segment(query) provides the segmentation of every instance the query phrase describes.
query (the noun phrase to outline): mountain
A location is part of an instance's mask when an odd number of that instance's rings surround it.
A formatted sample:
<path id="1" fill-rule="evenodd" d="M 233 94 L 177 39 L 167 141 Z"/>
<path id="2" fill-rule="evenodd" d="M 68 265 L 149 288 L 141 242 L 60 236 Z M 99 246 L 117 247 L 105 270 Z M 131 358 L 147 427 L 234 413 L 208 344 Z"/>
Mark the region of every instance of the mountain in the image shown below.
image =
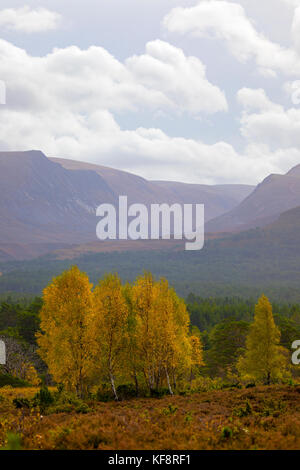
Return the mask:
<path id="1" fill-rule="evenodd" d="M 249 185 L 213 185 L 189 184 L 177 182 L 161 181 L 149 181 L 136 175 L 126 172 L 102 166 L 65 159 L 50 158 L 51 162 L 56 162 L 62 165 L 65 169 L 72 170 L 87 170 L 94 171 L 102 177 L 116 196 L 123 195 L 128 195 L 128 203 L 142 203 L 148 205 L 152 203 L 178 203 L 182 204 L 187 203 L 200 203 L 205 204 L 205 216 L 207 221 L 231 209 L 237 205 L 253 191 L 254 187 Z"/>
<path id="2" fill-rule="evenodd" d="M 95 204 L 103 199 L 109 202 L 114 202 L 114 195 L 102 177 L 93 171 L 66 171 L 62 166 L 47 159 L 43 153 L 38 151 L 28 152 L 0 152 L 0 191 L 1 195 L 0 208 L 1 223 L 0 228 L 0 243 L 33 244 L 58 243 L 74 243 L 80 241 L 89 241 L 95 230 Z"/>
<path id="3" fill-rule="evenodd" d="M 117 204 L 119 195 L 128 195 L 129 202 L 151 203 L 194 202 L 206 204 L 206 218 L 210 219 L 232 208 L 252 191 L 253 187 L 240 185 L 219 186 L 191 185 L 148 181 L 136 175 L 100 166 L 60 159 L 49 159 L 41 151 L 29 151 L 25 152 L 0 152 L 0 216 L 1 220 L 0 231 L 0 261 L 15 258 L 29 258 L 72 245 L 96 242 L 96 229 L 97 219 L 95 213 L 97 207 L 102 203 Z"/>
<path id="4" fill-rule="evenodd" d="M 300 164 L 298 165 L 297 165 L 287 172 L 288 177 L 289 176 L 300 177 Z"/>
<path id="5" fill-rule="evenodd" d="M 225 232 L 242 231 L 252 228 L 265 226 L 275 220 L 284 212 L 300 205 L 300 164 L 284 175 L 273 174 L 268 176 L 262 183 L 257 186 L 255 190 L 236 207 L 224 214 L 208 222 L 205 229 L 209 232 Z"/>

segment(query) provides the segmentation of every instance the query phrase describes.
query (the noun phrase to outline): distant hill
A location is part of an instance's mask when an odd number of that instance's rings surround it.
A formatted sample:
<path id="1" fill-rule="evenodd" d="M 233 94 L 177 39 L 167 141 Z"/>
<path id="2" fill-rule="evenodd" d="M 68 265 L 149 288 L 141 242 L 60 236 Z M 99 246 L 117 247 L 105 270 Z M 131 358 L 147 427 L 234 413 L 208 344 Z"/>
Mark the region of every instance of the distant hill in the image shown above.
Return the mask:
<path id="1" fill-rule="evenodd" d="M 114 202 L 114 194 L 102 177 L 93 171 L 68 171 L 60 165 L 49 160 L 42 152 L 36 151 L 29 152 L 0 152 L 0 215 L 1 219 L 0 232 L 0 242 L 5 244 L 12 243 L 25 245 L 62 244 L 89 241 L 95 232 L 95 204 L 104 199 L 108 202 Z"/>
<path id="2" fill-rule="evenodd" d="M 72 170 L 88 170 L 93 171 L 102 177 L 116 196 L 123 195 L 127 195 L 129 203 L 142 203 L 147 205 L 153 203 L 195 203 L 205 204 L 205 213 L 206 221 L 226 212 L 236 206 L 254 190 L 254 186 L 234 184 L 222 185 L 213 185 L 189 184 L 177 182 L 161 181 L 150 181 L 136 175 L 126 172 L 102 166 L 65 159 L 50 158 L 51 162 L 56 162 L 62 165 L 65 169 Z"/>
<path id="3" fill-rule="evenodd" d="M 48 159 L 41 151 L 28 151 L 26 152 L 0 152 L 0 219 L 0 261 L 6 261 L 10 259 L 28 259 L 55 250 L 96 241 L 96 228 L 97 220 L 95 214 L 96 209 L 102 202 L 117 204 L 119 195 L 128 195 L 129 202 L 151 203 L 174 202 L 206 203 L 206 219 L 208 220 L 231 209 L 252 191 L 253 187 L 240 185 L 218 186 L 190 185 L 175 183 L 160 183 L 148 181 L 136 175 L 100 166 L 60 159 Z"/>
<path id="4" fill-rule="evenodd" d="M 300 164 L 294 167 L 290 170 L 287 172 L 287 176 L 289 176 L 300 177 Z"/>
<path id="5" fill-rule="evenodd" d="M 284 175 L 277 175 L 273 174 L 267 177 L 262 183 L 257 186 L 255 190 L 236 207 L 227 213 L 217 217 L 207 223 L 206 230 L 210 232 L 229 232 L 246 230 L 250 228 L 261 227 L 266 225 L 277 219 L 281 213 L 300 205 L 300 164 Z"/>

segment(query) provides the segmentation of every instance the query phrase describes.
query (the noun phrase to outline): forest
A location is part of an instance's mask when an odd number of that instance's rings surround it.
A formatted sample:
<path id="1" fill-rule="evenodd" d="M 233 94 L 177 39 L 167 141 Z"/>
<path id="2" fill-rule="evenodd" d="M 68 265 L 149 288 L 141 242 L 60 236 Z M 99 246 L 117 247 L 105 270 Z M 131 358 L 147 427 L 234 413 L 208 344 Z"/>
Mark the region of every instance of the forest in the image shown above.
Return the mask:
<path id="1" fill-rule="evenodd" d="M 184 302 L 176 296 L 175 292 L 165 284 L 164 288 L 175 296 L 185 312 L 186 328 L 190 336 L 199 338 L 201 345 L 202 364 L 201 369 L 201 376 L 206 376 L 211 378 L 224 377 L 227 368 L 234 365 L 237 357 L 245 347 L 246 339 L 254 316 L 255 306 L 257 299 L 245 299 L 237 297 L 212 297 L 206 298 L 190 293 Z M 37 352 L 37 336 L 41 329 L 41 312 L 43 305 L 43 297 L 32 298 L 19 295 L 10 295 L 0 298 L 0 337 L 7 342 L 8 355 L 11 348 L 15 353 L 12 367 L 8 361 L 6 368 L 7 374 L 12 373 L 17 379 L 26 380 L 26 367 L 19 365 L 15 366 L 19 358 L 28 358 L 28 362 L 33 366 L 46 383 L 51 383 L 48 368 Z M 280 345 L 289 351 L 293 342 L 300 338 L 300 304 L 284 303 L 272 303 L 272 308 L 274 320 L 280 332 Z M 125 288 L 125 299 L 128 303 L 129 283 Z M 56 303 L 61 295 L 60 287 L 56 295 Z M 131 317 L 128 313 L 128 322 L 134 322 L 131 311 Z M 155 315 L 160 315 L 159 310 L 155 310 Z M 124 350 L 124 344 L 117 347 Z M 115 278 L 115 282 L 120 283 L 119 279 Z M 58 315 L 66 315 L 63 311 Z M 158 323 L 157 328 L 161 328 Z"/>
<path id="2" fill-rule="evenodd" d="M 144 269 L 151 272 L 158 277 L 165 277 L 180 296 L 186 298 L 191 292 L 201 297 L 232 297 L 256 300 L 263 292 L 274 303 L 300 303 L 299 277 L 299 227 L 297 215 L 290 214 L 288 219 L 271 230 L 259 228 L 227 236 L 221 239 L 206 239 L 204 248 L 196 253 L 179 250 L 175 240 L 173 249 L 132 251 L 90 252 L 78 253 L 75 249 L 70 259 L 65 252 L 51 254 L 30 260 L 0 262 L 0 294 L 11 292 L 23 295 L 41 295 L 44 287 L 50 282 L 52 278 L 73 265 L 77 265 L 81 271 L 86 272 L 94 284 L 108 272 L 117 272 L 124 281 L 133 282 L 137 276 L 142 274 Z"/>

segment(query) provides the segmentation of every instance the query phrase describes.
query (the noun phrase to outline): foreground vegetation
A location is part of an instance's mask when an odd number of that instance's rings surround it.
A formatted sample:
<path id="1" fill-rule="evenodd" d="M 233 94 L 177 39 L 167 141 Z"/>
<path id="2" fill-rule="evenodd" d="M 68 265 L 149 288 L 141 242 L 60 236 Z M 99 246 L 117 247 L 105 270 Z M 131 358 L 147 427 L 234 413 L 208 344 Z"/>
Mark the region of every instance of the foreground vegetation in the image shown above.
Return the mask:
<path id="1" fill-rule="evenodd" d="M 257 450 L 266 449 L 300 449 L 300 386 L 285 386 L 257 387 L 246 389 L 210 390 L 197 392 L 197 386 L 199 390 L 205 390 L 205 383 L 195 385 L 195 392 L 185 396 L 164 397 L 160 399 L 141 398 L 116 402 L 101 402 L 90 400 L 86 408 L 78 409 L 78 403 L 58 409 L 41 410 L 37 408 L 17 408 L 12 401 L 17 398 L 26 397 L 31 400 L 38 390 L 33 388 L 19 389 L 5 388 L 1 390 L 0 417 L 0 446 L 5 448 L 62 450 L 67 449 L 111 449 L 115 450 L 158 449 L 183 450 L 196 449 L 243 449 Z"/>
<path id="2" fill-rule="evenodd" d="M 75 374 L 79 363 L 88 369 L 90 376 L 86 385 L 116 381 L 116 386 L 122 385 L 132 387 L 134 394 L 145 395 L 145 384 L 152 391 L 167 386 L 166 368 L 169 376 L 169 390 L 176 389 L 177 382 L 189 381 L 199 374 L 203 377 L 218 378 L 234 383 L 239 381 L 237 366 L 239 358 L 245 354 L 250 333 L 256 309 L 254 301 L 230 297 L 222 298 L 204 298 L 190 294 L 185 304 L 168 285 L 164 280 L 157 282 L 150 273 L 138 278 L 134 284 L 122 284 L 118 276 L 108 276 L 93 290 L 87 276 L 75 267 L 54 279 L 45 290 L 43 299 L 6 298 L 0 302 L 0 338 L 5 341 L 7 349 L 7 362 L 0 372 L 0 387 L 4 385 L 21 386 L 29 383 L 37 386 L 41 382 L 48 385 L 53 384 L 53 378 L 59 383 Z M 300 304 L 273 304 L 273 309 L 266 298 L 261 298 L 260 310 L 265 318 L 254 334 L 259 335 L 259 329 L 264 330 L 264 322 L 274 348 L 269 350 L 275 368 L 282 358 L 276 355 L 280 348 L 289 363 L 292 354 L 291 345 L 300 338 Z M 290 369 L 294 378 L 299 377 L 299 366 Z M 256 363 L 255 355 L 264 356 L 260 350 L 254 353 L 254 363 Z M 86 381 L 84 367 L 81 371 L 81 379 Z M 84 353 L 78 362 L 80 347 Z M 40 343 L 39 355 L 37 348 L 37 336 Z M 256 349 L 266 341 L 259 340 Z"/>
<path id="3" fill-rule="evenodd" d="M 146 273 L 131 284 L 123 284 L 117 274 L 106 275 L 94 288 L 87 275 L 75 266 L 57 277 L 44 289 L 43 298 L 28 302 L 2 302 L 0 306 L 0 339 L 4 339 L 7 349 L 7 361 L 0 371 L 0 448 L 9 449 L 298 449 L 300 444 L 300 393 L 299 366 L 291 364 L 292 343 L 300 338 L 300 305 L 274 305 L 275 313 L 267 297 L 262 295 L 257 302 L 232 299 L 204 299 L 190 294 L 186 304 L 164 279 L 156 280 L 151 273 Z"/>

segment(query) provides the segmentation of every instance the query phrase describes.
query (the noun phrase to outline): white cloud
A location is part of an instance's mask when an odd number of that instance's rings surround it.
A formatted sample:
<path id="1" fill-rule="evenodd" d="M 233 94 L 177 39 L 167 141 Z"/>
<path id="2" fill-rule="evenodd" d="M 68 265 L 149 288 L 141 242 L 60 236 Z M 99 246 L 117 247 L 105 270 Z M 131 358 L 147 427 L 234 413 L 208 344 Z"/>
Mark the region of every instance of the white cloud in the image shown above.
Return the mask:
<path id="1" fill-rule="evenodd" d="M 64 106 L 81 113 L 89 113 L 100 108 L 118 112 L 132 110 L 145 109 L 170 112 L 187 112 L 196 115 L 203 112 L 209 114 L 227 110 L 227 102 L 223 92 L 208 81 L 205 75 L 205 68 L 199 60 L 193 57 L 186 57 L 181 50 L 162 41 L 155 41 L 147 44 L 145 55 L 131 57 L 123 64 L 101 47 L 92 46 L 86 50 L 73 46 L 62 49 L 56 49 L 50 54 L 42 58 L 29 56 L 25 51 L 5 41 L 0 40 L 1 79 L 6 81 L 11 105 L 21 108 L 25 106 L 33 109 L 60 106 Z"/>
<path id="2" fill-rule="evenodd" d="M 163 110 L 172 113 L 186 112 L 196 114 L 227 110 L 226 98 L 218 88 L 209 83 L 205 76 L 205 68 L 199 60 L 193 57 L 186 57 L 181 50 L 161 41 L 147 43 L 145 55 L 135 56 L 122 63 L 117 60 L 103 48 L 94 46 L 84 51 L 74 46 L 63 49 L 56 49 L 45 57 L 32 57 L 23 50 L 5 41 L 0 39 L 1 77 L 7 84 L 7 105 L 0 110 L 0 144 L 6 148 L 15 149 L 39 148 L 53 156 L 64 156 L 109 164 L 143 173 L 147 167 L 147 174 L 157 178 L 161 175 L 161 167 L 172 177 L 212 178 L 207 171 L 203 173 L 198 167 L 203 145 L 187 139 L 172 139 L 158 129 L 137 129 L 133 131 L 122 130 L 118 125 L 113 114 L 144 109 L 151 111 Z M 216 145 L 215 151 L 221 156 L 223 146 Z M 204 153 L 209 154 L 214 151 L 208 146 Z M 192 167 L 187 168 L 188 161 Z"/>
<path id="3" fill-rule="evenodd" d="M 237 152 L 229 143 L 222 141 L 209 145 L 201 141 L 180 137 L 170 137 L 160 129 L 139 127 L 130 131 L 119 125 L 117 115 L 131 111 L 137 112 L 145 110 L 149 113 L 162 112 L 175 115 L 185 113 L 194 116 L 228 110 L 224 92 L 207 80 L 205 67 L 197 57 L 185 55 L 181 49 L 159 40 L 148 43 L 144 54 L 130 57 L 124 62 L 119 61 L 103 48 L 94 46 L 84 50 L 74 46 L 55 50 L 43 57 L 32 57 L 24 50 L 0 39 L 1 78 L 7 84 L 7 105 L 0 108 L 0 148 L 13 150 L 40 149 L 50 156 L 57 156 L 99 163 L 138 173 L 148 178 L 208 183 L 230 183 L 234 182 L 255 183 L 270 172 L 282 172 L 300 161 L 300 151 L 296 147 L 297 141 L 293 139 L 281 148 L 272 150 L 271 139 L 259 138 L 250 122 L 247 130 L 247 119 L 253 115 L 282 114 L 281 107 L 271 102 L 262 90 L 253 94 L 253 90 L 245 90 L 238 95 L 245 110 L 242 123 L 242 131 L 247 140 L 247 148 L 242 152 Z"/>
<path id="4" fill-rule="evenodd" d="M 300 109 L 292 108 L 285 110 L 283 106 L 272 103 L 268 98 L 263 90 L 257 90 L 243 89 L 238 92 L 238 101 L 245 108 L 241 120 L 241 133 L 249 142 L 266 145 L 271 148 L 287 149 L 292 148 L 300 148 Z"/>
<path id="5" fill-rule="evenodd" d="M 272 153 L 266 146 L 252 145 L 241 155 L 227 142 L 218 142 L 212 146 L 199 141 L 179 137 L 171 138 L 159 129 L 150 129 L 140 128 L 133 130 L 122 130 L 109 111 L 97 111 L 85 118 L 67 110 L 58 113 L 51 110 L 47 113 L 33 113 L 4 110 L 0 116 L 0 141 L 14 142 L 9 149 L 20 150 L 36 148 L 41 149 L 50 156 L 60 156 L 102 164 L 137 173 L 147 178 L 175 180 L 211 184 L 216 182 L 231 183 L 254 183 L 271 172 L 280 172 L 298 163 L 300 158 L 300 151 L 295 149 L 281 150 Z"/>
<path id="6" fill-rule="evenodd" d="M 247 110 L 251 110 L 256 109 L 265 112 L 281 112 L 283 107 L 274 103 L 268 98 L 264 89 L 254 89 L 244 88 L 239 90 L 237 94 L 237 98 L 239 103 Z"/>
<path id="7" fill-rule="evenodd" d="M 296 7 L 300 6 L 300 0 L 280 0 L 282 1 L 286 4 L 292 7 Z"/>
<path id="8" fill-rule="evenodd" d="M 181 108 L 186 109 L 195 114 L 200 110 L 204 111 L 210 114 L 223 110 L 227 110 L 227 103 L 224 93 L 220 91 L 218 87 L 212 85 L 206 78 L 206 71 L 205 67 L 200 60 L 195 57 L 186 57 L 182 50 L 160 40 L 156 40 L 148 43 L 146 47 L 146 54 L 139 56 L 133 56 L 127 60 L 127 66 L 140 83 L 149 88 L 159 89 L 174 103 Z"/>
<path id="9" fill-rule="evenodd" d="M 292 35 L 294 42 L 294 44 L 296 49 L 300 54 L 300 6 L 295 10 L 294 17 L 292 27 Z"/>
<path id="10" fill-rule="evenodd" d="M 287 75 L 296 75 L 300 73 L 300 57 L 294 49 L 283 47 L 278 44 L 274 43 L 261 33 L 256 30 L 253 23 L 247 16 L 243 7 L 239 4 L 231 2 L 219 0 L 208 0 L 200 2 L 197 6 L 186 8 L 174 8 L 164 19 L 163 23 L 169 32 L 184 34 L 189 34 L 200 37 L 210 37 L 218 39 L 225 42 L 231 53 L 242 63 L 254 58 L 261 73 L 265 75 L 271 74 L 275 71 L 279 71 Z"/>
<path id="11" fill-rule="evenodd" d="M 0 29 L 3 28 L 25 33 L 35 33 L 44 32 L 57 29 L 61 21 L 61 17 L 58 13 L 42 8 L 32 9 L 28 6 L 24 6 L 24 7 L 16 9 L 11 8 L 0 10 Z"/>

